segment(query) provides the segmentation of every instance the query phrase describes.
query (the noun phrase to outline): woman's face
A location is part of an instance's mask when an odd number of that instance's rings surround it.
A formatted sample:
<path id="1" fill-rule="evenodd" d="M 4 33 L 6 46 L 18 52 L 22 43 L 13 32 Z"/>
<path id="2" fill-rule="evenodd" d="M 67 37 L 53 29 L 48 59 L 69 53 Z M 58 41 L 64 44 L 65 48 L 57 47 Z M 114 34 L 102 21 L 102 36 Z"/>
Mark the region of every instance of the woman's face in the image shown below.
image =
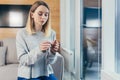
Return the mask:
<path id="1" fill-rule="evenodd" d="M 34 11 L 36 12 L 31 13 L 32 18 L 33 18 L 35 23 L 35 27 L 39 26 L 40 27 L 45 24 L 48 19 L 49 15 L 49 11 L 48 8 L 44 7 L 46 6 L 41 5 Z"/>

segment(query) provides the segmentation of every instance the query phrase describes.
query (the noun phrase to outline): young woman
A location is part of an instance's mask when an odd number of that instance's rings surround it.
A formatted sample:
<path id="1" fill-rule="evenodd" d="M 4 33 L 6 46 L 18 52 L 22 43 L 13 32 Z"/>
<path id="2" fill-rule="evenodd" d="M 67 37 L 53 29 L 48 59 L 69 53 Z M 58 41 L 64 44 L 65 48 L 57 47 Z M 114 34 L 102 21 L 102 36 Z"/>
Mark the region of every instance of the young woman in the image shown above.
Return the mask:
<path id="1" fill-rule="evenodd" d="M 17 54 L 19 62 L 18 73 L 18 80 L 57 80 L 55 76 L 54 75 L 53 68 L 52 70 L 51 64 L 52 64 L 56 61 L 57 57 L 56 54 L 59 49 L 59 44 L 56 40 L 56 32 L 51 29 L 50 20 L 50 10 L 47 4 L 44 2 L 40 0 L 34 3 L 30 9 L 28 17 L 28 22 L 27 20 L 26 28 L 21 29 L 17 34 L 16 39 Z"/>

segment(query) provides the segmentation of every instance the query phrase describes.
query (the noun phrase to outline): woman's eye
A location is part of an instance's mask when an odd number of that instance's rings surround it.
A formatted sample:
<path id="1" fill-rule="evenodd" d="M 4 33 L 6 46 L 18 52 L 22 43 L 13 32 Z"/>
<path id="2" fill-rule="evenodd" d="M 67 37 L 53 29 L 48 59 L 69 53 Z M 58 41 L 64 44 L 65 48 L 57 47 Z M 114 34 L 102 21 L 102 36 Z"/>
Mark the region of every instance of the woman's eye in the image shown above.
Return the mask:
<path id="1" fill-rule="evenodd" d="M 45 15 L 43 16 L 47 17 L 48 15 L 48 13 L 38 13 L 39 16 Z"/>
<path id="2" fill-rule="evenodd" d="M 39 16 L 42 16 L 42 13 L 38 13 Z"/>
<path id="3" fill-rule="evenodd" d="M 48 16 L 48 13 L 46 13 L 45 16 Z"/>

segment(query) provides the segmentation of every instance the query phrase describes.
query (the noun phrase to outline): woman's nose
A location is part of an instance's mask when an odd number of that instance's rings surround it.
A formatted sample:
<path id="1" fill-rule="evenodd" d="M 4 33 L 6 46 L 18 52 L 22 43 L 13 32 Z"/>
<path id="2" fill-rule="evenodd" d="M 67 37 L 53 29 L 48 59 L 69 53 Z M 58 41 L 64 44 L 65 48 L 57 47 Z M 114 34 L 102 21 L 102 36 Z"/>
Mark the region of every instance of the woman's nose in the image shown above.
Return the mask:
<path id="1" fill-rule="evenodd" d="M 43 20 L 45 17 L 44 13 L 42 16 Z"/>

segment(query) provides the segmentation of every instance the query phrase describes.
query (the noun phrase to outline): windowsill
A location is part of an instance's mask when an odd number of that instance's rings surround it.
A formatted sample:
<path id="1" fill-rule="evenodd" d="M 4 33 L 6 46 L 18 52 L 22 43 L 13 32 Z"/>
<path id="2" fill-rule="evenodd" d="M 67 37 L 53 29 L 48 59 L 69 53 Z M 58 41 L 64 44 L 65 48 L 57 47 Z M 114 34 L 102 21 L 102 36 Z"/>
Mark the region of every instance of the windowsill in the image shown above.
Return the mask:
<path id="1" fill-rule="evenodd" d="M 118 73 L 109 71 L 103 70 L 101 70 L 101 80 L 120 80 L 120 75 Z"/>

